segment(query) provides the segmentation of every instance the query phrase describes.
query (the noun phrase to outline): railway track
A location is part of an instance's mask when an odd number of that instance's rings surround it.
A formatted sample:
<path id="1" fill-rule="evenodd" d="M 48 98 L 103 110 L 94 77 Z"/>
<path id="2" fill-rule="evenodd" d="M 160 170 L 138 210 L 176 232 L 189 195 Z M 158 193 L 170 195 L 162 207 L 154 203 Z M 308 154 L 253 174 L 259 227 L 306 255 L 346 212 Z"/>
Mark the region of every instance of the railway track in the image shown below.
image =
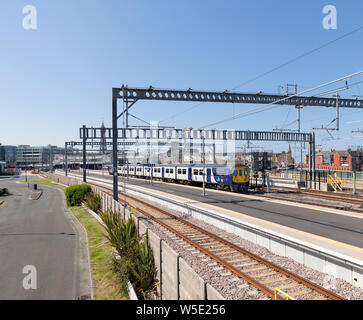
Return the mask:
<path id="1" fill-rule="evenodd" d="M 269 299 L 318 300 L 343 300 L 343 298 L 331 292 L 276 265 L 256 255 L 241 248 L 230 242 L 162 209 L 133 196 L 119 192 L 120 196 L 126 197 L 126 203 L 134 212 L 138 216 L 144 216 L 158 224 L 182 239 L 227 269 L 240 278 L 246 281 L 266 295 Z M 111 189 L 92 183 L 88 183 L 101 189 L 106 193 L 112 196 Z"/>
<path id="2" fill-rule="evenodd" d="M 355 205 L 363 205 L 363 198 L 362 196 L 354 195 L 336 194 L 332 194 L 327 192 L 315 190 L 305 190 L 286 187 L 271 187 L 271 190 L 273 190 L 278 193 L 282 193 L 286 192 L 283 190 L 287 190 L 290 193 L 292 193 L 299 196 L 301 195 L 320 199 L 347 203 Z"/>

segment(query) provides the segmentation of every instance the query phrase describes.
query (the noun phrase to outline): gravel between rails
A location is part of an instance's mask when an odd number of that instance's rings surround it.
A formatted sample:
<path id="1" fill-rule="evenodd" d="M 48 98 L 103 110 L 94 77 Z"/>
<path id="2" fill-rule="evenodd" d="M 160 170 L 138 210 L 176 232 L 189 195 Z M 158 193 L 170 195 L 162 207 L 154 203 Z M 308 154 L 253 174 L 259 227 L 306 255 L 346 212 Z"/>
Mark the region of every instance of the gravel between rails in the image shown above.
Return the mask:
<path id="1" fill-rule="evenodd" d="M 214 288 L 218 290 L 223 297 L 229 300 L 250 300 L 269 299 L 267 296 L 245 281 L 232 274 L 232 272 L 218 264 L 210 265 L 216 262 L 189 244 L 150 219 L 143 219 L 143 222 L 181 256 L 195 271 L 204 280 L 210 283 Z M 336 278 L 330 275 L 309 268 L 289 258 L 276 255 L 265 248 L 207 223 L 161 205 L 155 202 L 149 203 L 186 220 L 224 239 L 285 269 L 333 292 L 349 300 L 363 300 L 363 290 L 350 284 L 344 280 Z M 302 299 L 310 299 L 318 295 L 314 294 L 307 294 L 298 298 Z M 147 210 L 150 214 L 152 210 L 148 207 Z M 139 203 L 137 206 L 144 209 Z M 283 290 L 289 294 L 289 290 Z M 291 291 L 296 291 L 297 287 Z M 130 199 L 130 203 L 134 202 Z"/>

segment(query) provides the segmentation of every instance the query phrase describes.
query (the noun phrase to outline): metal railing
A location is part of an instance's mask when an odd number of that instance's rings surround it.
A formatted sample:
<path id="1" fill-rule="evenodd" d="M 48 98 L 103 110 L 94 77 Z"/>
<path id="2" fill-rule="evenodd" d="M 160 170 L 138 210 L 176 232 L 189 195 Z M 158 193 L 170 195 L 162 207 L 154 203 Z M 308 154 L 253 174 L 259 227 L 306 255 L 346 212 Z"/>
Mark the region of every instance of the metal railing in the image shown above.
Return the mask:
<path id="1" fill-rule="evenodd" d="M 342 181 L 335 172 L 334 175 L 329 174 L 327 179 L 328 185 L 329 183 L 336 192 L 339 188 L 339 190 L 342 191 Z"/>
<path id="2" fill-rule="evenodd" d="M 278 300 L 278 292 L 281 296 L 285 297 L 285 300 L 296 300 L 296 299 L 286 293 L 278 288 L 275 288 L 274 291 L 274 300 Z"/>

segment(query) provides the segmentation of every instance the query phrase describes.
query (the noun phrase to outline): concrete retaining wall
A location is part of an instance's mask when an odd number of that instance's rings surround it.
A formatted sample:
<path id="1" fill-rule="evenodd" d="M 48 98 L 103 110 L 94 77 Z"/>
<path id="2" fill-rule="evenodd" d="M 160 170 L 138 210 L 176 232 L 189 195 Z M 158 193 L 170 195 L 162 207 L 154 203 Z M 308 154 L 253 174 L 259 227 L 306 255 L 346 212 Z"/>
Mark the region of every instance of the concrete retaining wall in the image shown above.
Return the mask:
<path id="1" fill-rule="evenodd" d="M 134 218 L 140 235 L 145 234 L 148 238 L 150 244 L 153 249 L 156 271 L 156 283 L 161 299 L 166 300 L 224 300 L 223 296 L 214 288 L 208 283 L 203 280 L 168 244 L 148 228 L 142 221 L 146 218 L 141 215 L 137 217 L 133 216 L 128 210 L 123 210 L 122 204 L 116 201 L 110 196 L 101 191 L 99 188 L 92 186 L 93 192 L 101 196 L 102 202 L 102 211 L 112 210 L 120 212 L 127 219 L 131 216 Z M 83 183 L 77 179 L 47 173 L 44 175 L 57 182 L 68 185 Z"/>
<path id="2" fill-rule="evenodd" d="M 141 192 L 131 188 L 127 191 L 132 195 L 142 197 L 145 199 L 158 202 L 159 204 L 206 222 L 243 238 L 266 248 L 272 252 L 278 255 L 290 258 L 306 266 L 311 268 L 345 280 L 355 286 L 363 288 L 363 261 L 352 258 L 326 249 L 317 245 L 312 245 L 308 243 L 267 230 L 257 226 L 224 217 L 223 215 L 199 209 L 193 205 L 189 205 L 169 199 L 163 199 L 163 197 L 149 194 L 144 191 Z"/>

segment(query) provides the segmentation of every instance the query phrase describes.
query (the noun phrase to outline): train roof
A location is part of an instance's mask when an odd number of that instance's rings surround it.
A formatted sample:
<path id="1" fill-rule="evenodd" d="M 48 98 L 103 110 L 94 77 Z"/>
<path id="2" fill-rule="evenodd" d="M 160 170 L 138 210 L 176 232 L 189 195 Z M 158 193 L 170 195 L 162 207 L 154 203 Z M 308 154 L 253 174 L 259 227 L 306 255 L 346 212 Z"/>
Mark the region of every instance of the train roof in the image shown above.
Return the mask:
<path id="1" fill-rule="evenodd" d="M 219 167 L 223 168 L 224 167 L 228 168 L 238 166 L 248 167 L 247 165 L 241 164 L 227 165 L 229 164 L 154 164 L 153 167 L 196 167 L 201 167 L 214 168 Z M 129 166 L 143 166 L 147 167 L 150 165 L 146 164 L 129 164 Z"/>

